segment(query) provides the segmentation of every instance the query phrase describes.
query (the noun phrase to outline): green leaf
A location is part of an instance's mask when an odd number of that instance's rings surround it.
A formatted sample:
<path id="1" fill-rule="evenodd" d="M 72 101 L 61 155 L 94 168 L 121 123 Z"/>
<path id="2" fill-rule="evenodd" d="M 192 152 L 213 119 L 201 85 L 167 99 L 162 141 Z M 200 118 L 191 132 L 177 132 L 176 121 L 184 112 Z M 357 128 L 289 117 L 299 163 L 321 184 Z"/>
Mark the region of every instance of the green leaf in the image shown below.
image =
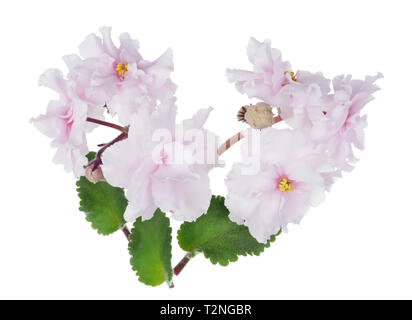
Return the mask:
<path id="1" fill-rule="evenodd" d="M 91 222 L 92 228 L 97 230 L 98 234 L 107 235 L 116 231 L 120 228 L 124 226 L 125 222 L 123 215 L 127 205 L 127 199 L 125 198 L 123 189 L 111 186 L 104 181 L 100 181 L 94 184 L 88 181 L 85 177 L 81 177 L 77 182 L 77 190 L 80 200 L 80 210 L 86 213 L 86 220 Z"/>
<path id="2" fill-rule="evenodd" d="M 251 236 L 246 226 L 236 224 L 229 219 L 229 211 L 224 204 L 224 197 L 218 196 L 212 196 L 211 202 L 207 213 L 201 216 L 194 222 L 186 222 L 182 224 L 177 236 L 179 244 L 183 250 L 190 252 L 203 252 L 205 256 L 214 264 L 218 263 L 223 266 L 227 265 L 231 262 L 237 261 L 239 255 L 258 255 L 273 242 L 278 234 L 272 236 L 270 240 L 265 244 L 259 243 L 255 238 Z"/>
<path id="3" fill-rule="evenodd" d="M 140 281 L 147 285 L 154 286 L 160 285 L 165 281 L 171 284 L 173 273 L 171 262 L 171 231 L 169 218 L 158 208 L 154 214 L 153 219 L 142 221 L 141 217 L 136 220 L 130 235 L 129 250 L 131 257 L 130 261 L 132 268 L 138 276 Z"/>
<path id="4" fill-rule="evenodd" d="M 86 155 L 86 156 L 89 162 L 95 159 L 97 153 L 92 151 L 90 152 Z"/>

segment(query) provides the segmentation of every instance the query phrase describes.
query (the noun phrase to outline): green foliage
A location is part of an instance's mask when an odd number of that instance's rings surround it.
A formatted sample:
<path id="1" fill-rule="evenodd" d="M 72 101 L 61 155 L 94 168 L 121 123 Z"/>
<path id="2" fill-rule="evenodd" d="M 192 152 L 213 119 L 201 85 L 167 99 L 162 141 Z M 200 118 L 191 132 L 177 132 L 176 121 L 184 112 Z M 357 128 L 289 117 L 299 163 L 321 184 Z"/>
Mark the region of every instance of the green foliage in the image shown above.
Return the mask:
<path id="1" fill-rule="evenodd" d="M 265 244 L 259 243 L 255 238 L 251 236 L 246 226 L 236 224 L 229 219 L 229 212 L 224 203 L 224 198 L 220 196 L 212 196 L 211 202 L 207 213 L 198 218 L 195 222 L 186 222 L 182 224 L 178 234 L 178 242 L 182 249 L 189 252 L 203 252 L 205 256 L 214 264 L 218 263 L 223 266 L 227 265 L 231 262 L 237 261 L 239 255 L 258 255 L 273 242 L 278 234 L 272 236 L 270 240 Z"/>
<path id="2" fill-rule="evenodd" d="M 77 190 L 80 200 L 80 210 L 86 213 L 86 220 L 91 222 L 92 228 L 97 230 L 98 234 L 107 235 L 113 233 L 123 226 L 125 222 L 123 215 L 127 205 L 127 199 L 125 198 L 123 189 L 111 186 L 104 181 L 100 181 L 95 184 L 88 181 L 85 177 L 81 177 L 77 182 Z"/>
<path id="3" fill-rule="evenodd" d="M 95 159 L 96 155 L 96 152 L 92 152 L 94 151 L 90 152 L 86 155 L 86 156 L 89 162 Z"/>
<path id="4" fill-rule="evenodd" d="M 166 217 L 164 213 L 157 209 L 152 219 L 144 221 L 139 217 L 135 222 L 130 237 L 129 248 L 129 252 L 131 256 L 130 262 L 140 281 L 147 285 L 156 286 L 161 284 L 165 281 L 170 283 L 172 279 L 173 273 L 171 262 L 171 231 L 169 218 Z"/>

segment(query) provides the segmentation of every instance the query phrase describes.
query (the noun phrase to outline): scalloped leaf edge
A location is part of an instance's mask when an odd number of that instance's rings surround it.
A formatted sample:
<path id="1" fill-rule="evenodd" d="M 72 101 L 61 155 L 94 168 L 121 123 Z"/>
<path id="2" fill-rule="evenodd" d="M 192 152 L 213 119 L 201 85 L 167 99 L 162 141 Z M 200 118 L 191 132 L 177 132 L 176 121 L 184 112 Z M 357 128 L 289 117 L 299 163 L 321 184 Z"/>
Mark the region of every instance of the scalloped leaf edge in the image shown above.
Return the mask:
<path id="1" fill-rule="evenodd" d="M 260 249 L 253 250 L 251 251 L 245 250 L 245 252 L 239 252 L 233 253 L 233 255 L 227 258 L 225 262 L 218 261 L 206 253 L 202 249 L 196 248 L 191 249 L 193 250 L 187 250 L 182 248 L 181 243 L 181 234 L 186 226 L 197 221 L 197 220 L 191 222 L 185 222 L 181 224 L 180 228 L 177 232 L 177 239 L 180 247 L 187 252 L 202 252 L 205 258 L 209 259 L 213 265 L 218 264 L 222 266 L 227 266 L 230 262 L 234 262 L 238 261 L 239 256 L 259 256 L 265 249 L 270 247 L 271 243 L 275 242 L 277 236 L 281 234 L 282 230 L 280 230 L 275 234 L 273 234 L 266 244 L 261 244 L 264 246 Z M 229 211 L 225 205 L 224 205 L 225 197 L 217 195 L 212 195 L 210 204 L 214 200 L 220 203 L 222 203 L 229 215 Z M 247 227 L 245 226 L 232 221 L 228 218 L 230 222 L 239 226 L 244 226 L 246 229 Z M 198 218 L 201 218 L 208 213 L 207 212 Z"/>

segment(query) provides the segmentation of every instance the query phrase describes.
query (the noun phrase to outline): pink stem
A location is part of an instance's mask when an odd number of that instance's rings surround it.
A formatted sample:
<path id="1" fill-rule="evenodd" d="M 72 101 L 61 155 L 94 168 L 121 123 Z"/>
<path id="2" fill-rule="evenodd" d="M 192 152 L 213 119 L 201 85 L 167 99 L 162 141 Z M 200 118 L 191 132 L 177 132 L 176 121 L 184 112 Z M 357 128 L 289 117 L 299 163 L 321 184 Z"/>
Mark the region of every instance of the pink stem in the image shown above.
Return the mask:
<path id="1" fill-rule="evenodd" d="M 238 132 L 238 133 L 226 140 L 218 149 L 217 153 L 219 156 L 221 155 L 232 146 L 243 138 L 245 137 L 240 133 L 242 132 Z"/>
<path id="2" fill-rule="evenodd" d="M 273 120 L 273 124 L 275 124 L 281 121 L 282 121 L 282 119 L 280 115 L 278 115 L 274 117 Z"/>
<path id="3" fill-rule="evenodd" d="M 126 237 L 129 242 L 130 240 L 130 232 L 127 226 L 124 226 L 122 229 L 122 230 Z"/>
<path id="4" fill-rule="evenodd" d="M 95 159 L 88 163 L 88 167 L 89 166 L 93 164 L 92 171 L 96 170 L 98 166 L 100 166 L 102 163 L 101 157 L 103 153 L 106 149 L 114 144 L 127 138 L 128 136 L 128 128 L 126 127 L 125 129 L 126 131 L 122 133 L 117 137 L 108 143 L 102 145 L 104 146 L 97 152 Z"/>
<path id="5" fill-rule="evenodd" d="M 190 260 L 189 255 L 191 253 L 187 253 L 182 260 L 174 267 L 173 271 L 176 276 L 180 274 L 180 273 L 184 268 L 186 265 Z"/>
<path id="6" fill-rule="evenodd" d="M 108 122 L 101 120 L 88 117 L 87 117 L 86 121 L 98 124 L 109 127 L 113 128 L 125 133 L 127 132 L 127 127 L 123 127 L 119 125 Z"/>
<path id="7" fill-rule="evenodd" d="M 245 137 L 240 133 L 242 132 L 238 132 L 238 133 L 234 135 L 225 141 L 218 149 L 217 153 L 219 156 L 222 155 L 222 154 L 236 143 Z M 275 124 L 283 120 L 282 119 L 279 115 L 273 118 L 273 124 Z"/>

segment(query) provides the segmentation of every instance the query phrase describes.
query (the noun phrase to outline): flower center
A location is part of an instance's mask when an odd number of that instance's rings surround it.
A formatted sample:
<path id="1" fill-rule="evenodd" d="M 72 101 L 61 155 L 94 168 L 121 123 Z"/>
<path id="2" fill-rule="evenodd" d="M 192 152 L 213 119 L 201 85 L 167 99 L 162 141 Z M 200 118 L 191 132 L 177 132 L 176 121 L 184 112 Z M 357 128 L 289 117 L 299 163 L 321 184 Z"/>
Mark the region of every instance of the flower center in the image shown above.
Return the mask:
<path id="1" fill-rule="evenodd" d="M 284 74 L 287 75 L 285 74 L 290 74 L 291 78 L 294 82 L 298 82 L 297 78 L 296 77 L 294 72 L 290 71 L 285 71 Z"/>
<path id="2" fill-rule="evenodd" d="M 117 71 L 117 74 L 119 78 L 123 79 L 124 78 L 124 74 L 129 70 L 127 69 L 128 63 L 126 62 L 124 63 L 118 63 L 116 66 L 115 71 Z"/>
<path id="3" fill-rule="evenodd" d="M 293 190 L 293 188 L 291 182 L 286 178 L 282 178 L 279 182 L 278 186 L 279 190 L 285 193 L 287 193 Z"/>

